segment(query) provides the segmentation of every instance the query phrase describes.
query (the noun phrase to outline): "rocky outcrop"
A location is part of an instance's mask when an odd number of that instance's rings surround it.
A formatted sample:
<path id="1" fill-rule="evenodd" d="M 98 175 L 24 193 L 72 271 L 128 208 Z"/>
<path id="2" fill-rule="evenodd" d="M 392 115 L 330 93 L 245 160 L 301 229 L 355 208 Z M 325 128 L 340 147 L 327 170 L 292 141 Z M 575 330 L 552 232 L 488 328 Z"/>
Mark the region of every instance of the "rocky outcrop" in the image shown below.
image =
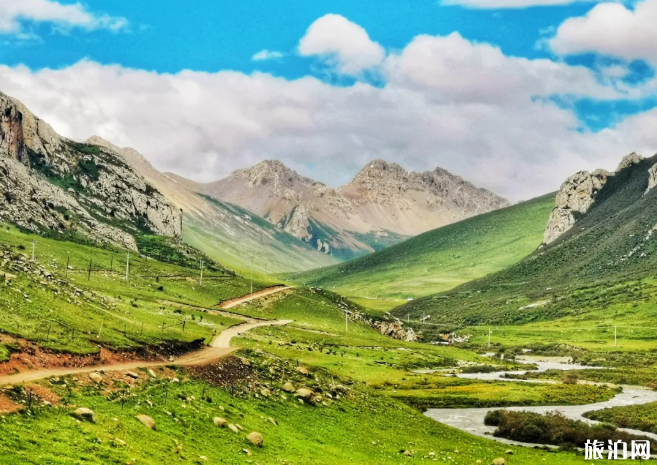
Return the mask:
<path id="1" fill-rule="evenodd" d="M 636 164 L 640 163 L 645 158 L 640 155 L 634 152 L 630 154 L 625 156 L 617 167 L 616 172 Z"/>
<path id="2" fill-rule="evenodd" d="M 645 192 L 646 194 L 654 188 L 657 184 L 657 164 L 651 166 L 648 171 L 649 176 L 648 180 L 648 184 L 647 188 Z"/>
<path id="3" fill-rule="evenodd" d="M 596 195 L 605 185 L 609 176 L 614 175 L 604 170 L 597 170 L 592 173 L 585 171 L 581 171 L 569 177 L 562 185 L 556 197 L 556 206 L 551 213 L 544 235 L 544 243 L 548 244 L 554 241 L 570 229 L 572 228 L 576 221 L 576 215 L 586 213 L 593 203 Z"/>
<path id="4" fill-rule="evenodd" d="M 399 320 L 395 319 L 394 321 L 379 321 L 374 323 L 373 327 L 381 334 L 392 338 L 409 342 L 414 342 L 418 340 L 418 337 L 411 327 L 407 329 L 403 327 L 403 323 Z"/>
<path id="5" fill-rule="evenodd" d="M 147 232 L 174 237 L 181 237 L 181 213 L 125 162 L 118 153 L 99 145 L 78 143 L 59 136 L 49 125 L 35 116 L 18 101 L 0 93 L 0 218 L 35 232 L 51 231 L 64 233 L 71 230 L 97 241 L 137 249 L 132 233 Z"/>

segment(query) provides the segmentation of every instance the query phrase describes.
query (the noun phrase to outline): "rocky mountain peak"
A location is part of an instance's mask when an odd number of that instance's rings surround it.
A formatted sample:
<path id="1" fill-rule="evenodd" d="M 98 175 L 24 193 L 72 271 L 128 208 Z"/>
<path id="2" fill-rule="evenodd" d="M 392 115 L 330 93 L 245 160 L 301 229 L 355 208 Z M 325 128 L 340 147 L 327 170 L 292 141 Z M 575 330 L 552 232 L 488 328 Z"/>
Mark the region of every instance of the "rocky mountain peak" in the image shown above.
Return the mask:
<path id="1" fill-rule="evenodd" d="M 633 152 L 628 155 L 624 156 L 617 168 L 616 171 L 617 172 L 632 165 L 640 163 L 645 158 L 635 152 Z"/>
<path id="2" fill-rule="evenodd" d="M 251 167 L 238 170 L 232 173 L 228 179 L 233 178 L 247 179 L 249 187 L 268 186 L 276 189 L 293 187 L 295 183 L 301 183 L 307 185 L 320 184 L 311 179 L 301 176 L 296 172 L 281 162 L 276 160 L 264 160 Z"/>

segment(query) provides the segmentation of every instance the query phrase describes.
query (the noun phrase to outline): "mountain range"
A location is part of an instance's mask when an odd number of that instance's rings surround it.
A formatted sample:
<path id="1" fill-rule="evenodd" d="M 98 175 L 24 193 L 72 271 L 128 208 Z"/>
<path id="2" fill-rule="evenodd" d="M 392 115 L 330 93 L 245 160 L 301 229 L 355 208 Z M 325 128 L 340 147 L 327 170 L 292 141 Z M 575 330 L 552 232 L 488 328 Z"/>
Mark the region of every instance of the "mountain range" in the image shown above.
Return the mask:
<path id="1" fill-rule="evenodd" d="M 441 168 L 421 173 L 407 171 L 397 164 L 375 159 L 366 165 L 350 183 L 337 189 L 329 188 L 324 184 L 300 175 L 278 161 L 264 161 L 250 168 L 241 169 L 216 182 L 201 184 L 170 175 L 190 189 L 242 207 L 266 219 L 278 228 L 291 234 L 327 254 L 346 260 L 371 253 L 426 231 L 470 217 L 510 205 L 507 200 L 489 191 L 479 188 Z"/>

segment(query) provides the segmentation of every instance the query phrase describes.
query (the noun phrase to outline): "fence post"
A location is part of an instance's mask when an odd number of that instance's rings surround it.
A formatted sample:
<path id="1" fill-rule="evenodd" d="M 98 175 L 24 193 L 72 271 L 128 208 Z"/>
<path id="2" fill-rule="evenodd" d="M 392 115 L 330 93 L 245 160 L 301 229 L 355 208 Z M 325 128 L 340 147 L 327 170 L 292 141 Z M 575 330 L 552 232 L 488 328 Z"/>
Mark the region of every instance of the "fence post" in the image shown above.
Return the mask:
<path id="1" fill-rule="evenodd" d="M 88 271 L 88 280 L 90 280 L 90 276 L 92 267 L 92 260 L 90 259 Z"/>

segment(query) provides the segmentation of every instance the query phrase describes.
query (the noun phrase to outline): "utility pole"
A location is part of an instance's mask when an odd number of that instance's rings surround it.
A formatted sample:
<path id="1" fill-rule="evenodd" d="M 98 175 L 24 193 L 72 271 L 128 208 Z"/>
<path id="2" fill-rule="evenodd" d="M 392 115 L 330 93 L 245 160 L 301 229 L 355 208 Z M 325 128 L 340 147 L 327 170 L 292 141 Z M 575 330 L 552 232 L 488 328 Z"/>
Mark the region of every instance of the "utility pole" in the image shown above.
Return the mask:
<path id="1" fill-rule="evenodd" d="M 35 259 L 35 250 L 36 240 L 33 240 L 32 243 L 32 260 L 34 263 Z"/>
<path id="2" fill-rule="evenodd" d="M 251 254 L 250 259 L 250 293 L 253 294 L 253 257 Z"/>
<path id="3" fill-rule="evenodd" d="M 90 280 L 90 276 L 92 268 L 92 260 L 90 259 L 88 271 L 88 280 Z"/>
<path id="4" fill-rule="evenodd" d="M 203 259 L 200 259 L 200 284 L 202 287 L 203 283 Z"/>
<path id="5" fill-rule="evenodd" d="M 65 272 L 65 276 L 68 277 L 68 273 L 70 260 L 70 253 L 67 253 L 67 260 Z"/>
<path id="6" fill-rule="evenodd" d="M 113 254 L 111 257 L 110 272 L 113 272 L 113 257 L 114 259 Z"/>
<path id="7" fill-rule="evenodd" d="M 129 279 L 129 265 L 130 255 L 128 251 L 127 256 L 126 268 L 126 272 L 125 279 L 127 283 Z"/>
<path id="8" fill-rule="evenodd" d="M 491 344 L 491 335 L 492 331 L 493 330 L 489 329 L 488 334 L 488 348 L 490 348 Z"/>

